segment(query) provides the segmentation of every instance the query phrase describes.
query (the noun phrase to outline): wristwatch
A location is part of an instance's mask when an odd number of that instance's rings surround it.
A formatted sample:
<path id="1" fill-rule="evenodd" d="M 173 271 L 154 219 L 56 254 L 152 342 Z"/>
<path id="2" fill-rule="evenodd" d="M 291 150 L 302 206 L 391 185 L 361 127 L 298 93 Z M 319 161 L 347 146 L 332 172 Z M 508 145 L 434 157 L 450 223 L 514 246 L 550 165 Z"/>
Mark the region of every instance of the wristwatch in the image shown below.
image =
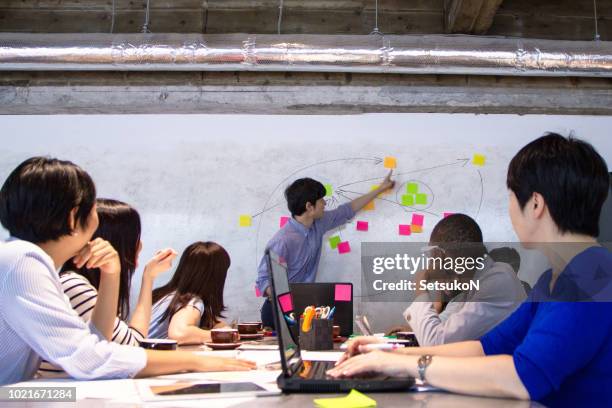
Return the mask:
<path id="1" fill-rule="evenodd" d="M 432 355 L 424 355 L 419 358 L 418 363 L 418 374 L 421 381 L 426 381 L 425 376 L 426 371 L 427 367 L 431 364 L 432 360 Z"/>

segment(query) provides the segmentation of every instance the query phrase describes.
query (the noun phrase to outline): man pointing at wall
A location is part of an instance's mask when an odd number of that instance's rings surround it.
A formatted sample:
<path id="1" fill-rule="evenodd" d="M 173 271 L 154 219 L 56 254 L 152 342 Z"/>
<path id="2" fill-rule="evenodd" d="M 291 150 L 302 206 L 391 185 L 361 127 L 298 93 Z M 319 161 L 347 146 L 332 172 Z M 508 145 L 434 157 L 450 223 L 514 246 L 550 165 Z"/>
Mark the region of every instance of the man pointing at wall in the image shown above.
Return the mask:
<path id="1" fill-rule="evenodd" d="M 360 210 L 375 198 L 380 193 L 393 188 L 395 182 L 391 180 L 392 171 L 390 171 L 378 188 L 348 203 L 343 204 L 331 211 L 324 211 L 326 190 L 321 182 L 308 178 L 304 178 L 294 181 L 285 191 L 288 208 L 291 213 L 292 217 L 285 226 L 278 231 L 267 244 L 266 248 L 280 256 L 287 264 L 287 272 L 290 283 L 315 281 L 322 248 L 322 238 L 326 232 L 342 225 L 348 221 Z M 259 266 L 256 284 L 258 290 L 267 297 L 261 309 L 261 317 L 263 325 L 269 327 L 274 327 L 270 300 L 269 279 L 266 261 L 262 259 Z"/>

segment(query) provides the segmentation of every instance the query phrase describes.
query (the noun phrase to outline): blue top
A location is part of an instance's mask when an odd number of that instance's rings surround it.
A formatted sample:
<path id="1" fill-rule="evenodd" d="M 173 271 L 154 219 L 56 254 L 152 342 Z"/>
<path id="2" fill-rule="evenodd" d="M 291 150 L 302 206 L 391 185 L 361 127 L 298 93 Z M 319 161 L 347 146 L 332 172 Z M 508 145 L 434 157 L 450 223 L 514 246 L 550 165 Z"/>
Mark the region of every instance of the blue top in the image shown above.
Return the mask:
<path id="1" fill-rule="evenodd" d="M 174 296 L 175 292 L 172 292 L 160 299 L 152 306 L 151 317 L 148 338 L 165 339 L 169 338 L 168 331 L 171 318 L 162 319 L 168 308 Z M 204 311 L 204 302 L 198 297 L 194 297 L 183 307 L 192 307 L 199 311 L 200 319 Z"/>
<path id="2" fill-rule="evenodd" d="M 315 220 L 309 228 L 292 218 L 276 233 L 268 243 L 267 248 L 285 260 L 287 264 L 288 279 L 290 283 L 297 282 L 314 282 L 319 262 L 321 252 L 323 235 L 328 231 L 345 223 L 355 215 L 350 203 L 346 203 L 333 210 L 324 212 L 322 218 Z M 262 258 L 258 270 L 256 284 L 262 295 L 269 284 L 269 277 L 265 258 Z"/>
<path id="3" fill-rule="evenodd" d="M 603 247 L 591 247 L 574 257 L 559 276 L 551 294 L 549 288 L 552 272 L 547 270 L 538 281 L 528 299 L 508 318 L 480 339 L 485 355 L 507 354 L 512 355 L 516 371 L 531 398 L 550 406 L 603 406 L 612 402 L 612 299 L 606 298 L 601 294 L 610 294 L 612 266 L 612 253 Z M 573 293 L 577 301 L 573 301 L 568 293 Z"/>

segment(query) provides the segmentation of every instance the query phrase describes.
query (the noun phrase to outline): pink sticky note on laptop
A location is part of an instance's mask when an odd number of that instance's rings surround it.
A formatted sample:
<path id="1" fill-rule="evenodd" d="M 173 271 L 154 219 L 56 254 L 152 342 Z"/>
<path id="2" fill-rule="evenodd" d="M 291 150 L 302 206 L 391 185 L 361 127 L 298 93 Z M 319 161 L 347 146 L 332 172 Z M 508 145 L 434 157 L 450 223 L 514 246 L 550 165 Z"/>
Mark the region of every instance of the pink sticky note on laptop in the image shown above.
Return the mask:
<path id="1" fill-rule="evenodd" d="M 293 305 L 292 300 L 291 293 L 286 293 L 281 295 L 280 296 L 279 294 L 278 299 L 281 309 L 283 313 L 289 312 L 293 310 Z"/>
<path id="2" fill-rule="evenodd" d="M 337 301 L 351 301 L 352 299 L 352 286 L 348 284 L 336 284 L 335 287 L 335 293 L 334 300 Z"/>
<path id="3" fill-rule="evenodd" d="M 367 221 L 357 221 L 356 228 L 359 231 L 368 231 L 368 228 L 369 226 Z"/>
<path id="4" fill-rule="evenodd" d="M 283 228 L 285 224 L 289 221 L 289 217 L 285 216 L 281 216 L 283 217 L 280 217 L 280 221 L 279 222 L 280 228 Z"/>
<path id="5" fill-rule="evenodd" d="M 399 225 L 399 235 L 404 235 L 406 236 L 411 235 L 411 230 L 410 225 Z"/>
<path id="6" fill-rule="evenodd" d="M 423 226 L 424 217 L 422 214 L 418 214 L 414 213 L 412 216 L 412 220 L 411 224 L 414 225 Z"/>
<path id="7" fill-rule="evenodd" d="M 340 242 L 337 247 L 338 251 L 340 254 L 349 253 L 351 250 L 350 245 L 348 241 L 344 241 L 346 242 Z"/>

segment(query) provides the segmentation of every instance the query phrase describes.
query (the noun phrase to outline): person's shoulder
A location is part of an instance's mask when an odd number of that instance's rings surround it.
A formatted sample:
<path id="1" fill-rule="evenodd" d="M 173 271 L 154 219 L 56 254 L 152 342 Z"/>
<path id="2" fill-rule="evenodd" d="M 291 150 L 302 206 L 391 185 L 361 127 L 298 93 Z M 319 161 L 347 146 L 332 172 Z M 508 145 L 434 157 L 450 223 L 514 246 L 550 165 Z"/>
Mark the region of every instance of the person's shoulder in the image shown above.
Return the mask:
<path id="1" fill-rule="evenodd" d="M 481 277 L 481 281 L 487 281 L 485 280 L 493 281 L 514 282 L 518 282 L 519 280 L 516 273 L 512 267 L 508 263 L 502 262 L 493 262 L 488 263 Z"/>
<path id="2" fill-rule="evenodd" d="M 9 271 L 13 269 L 16 264 L 28 259 L 41 262 L 47 269 L 53 270 L 54 268 L 52 259 L 39 246 L 27 241 L 16 239 L 10 239 L 0 244 L 0 270 Z"/>

